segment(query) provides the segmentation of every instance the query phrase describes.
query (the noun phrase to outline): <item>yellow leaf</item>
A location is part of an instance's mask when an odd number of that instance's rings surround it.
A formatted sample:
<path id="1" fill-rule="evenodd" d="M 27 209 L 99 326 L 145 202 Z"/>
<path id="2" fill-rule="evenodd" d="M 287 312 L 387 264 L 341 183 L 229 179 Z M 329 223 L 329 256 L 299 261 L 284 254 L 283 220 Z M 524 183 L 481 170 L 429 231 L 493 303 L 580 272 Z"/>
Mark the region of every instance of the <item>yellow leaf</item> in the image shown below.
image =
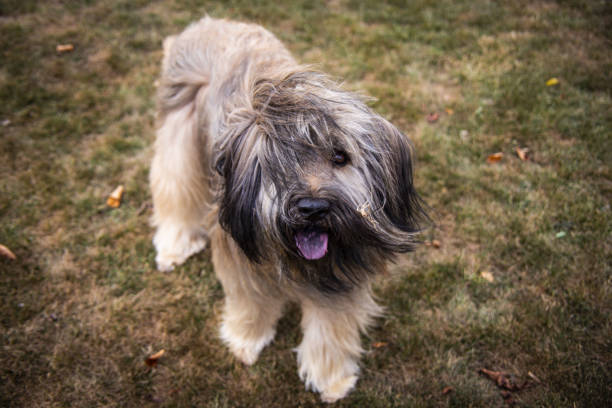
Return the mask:
<path id="1" fill-rule="evenodd" d="M 491 164 L 494 163 L 501 161 L 503 154 L 502 152 L 498 152 L 490 155 L 487 157 L 487 163 Z"/>
<path id="2" fill-rule="evenodd" d="M 122 197 L 124 190 L 124 186 L 120 185 L 111 193 L 107 199 L 107 205 L 113 208 L 117 208 L 120 206 Z"/>
<path id="3" fill-rule="evenodd" d="M 550 78 L 546 83 L 547 86 L 554 86 L 559 84 L 559 80 L 556 78 Z"/>

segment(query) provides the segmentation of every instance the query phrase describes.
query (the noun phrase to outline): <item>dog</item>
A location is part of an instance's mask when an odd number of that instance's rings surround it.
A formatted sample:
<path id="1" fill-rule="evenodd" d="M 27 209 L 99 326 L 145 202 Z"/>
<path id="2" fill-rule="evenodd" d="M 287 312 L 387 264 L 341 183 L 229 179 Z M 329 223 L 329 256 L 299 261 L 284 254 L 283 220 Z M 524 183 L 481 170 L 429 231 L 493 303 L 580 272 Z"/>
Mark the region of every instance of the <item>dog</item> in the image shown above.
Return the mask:
<path id="1" fill-rule="evenodd" d="M 424 206 L 413 186 L 412 145 L 403 133 L 367 106 L 365 97 L 350 92 L 324 74 L 297 63 L 280 41 L 261 26 L 206 17 L 166 40 L 157 97 L 158 111 L 157 137 L 150 175 L 153 204 L 154 243 L 158 270 L 169 271 L 210 243 L 214 269 L 226 295 L 219 335 L 237 359 L 248 365 L 253 364 L 264 347 L 274 339 L 276 323 L 288 301 L 301 305 L 303 340 L 296 350 L 300 378 L 326 402 L 335 402 L 354 388 L 359 373 L 360 337 L 382 311 L 371 294 L 371 278 L 386 271 L 386 264 L 397 254 L 414 250 L 420 221 L 425 217 Z"/>

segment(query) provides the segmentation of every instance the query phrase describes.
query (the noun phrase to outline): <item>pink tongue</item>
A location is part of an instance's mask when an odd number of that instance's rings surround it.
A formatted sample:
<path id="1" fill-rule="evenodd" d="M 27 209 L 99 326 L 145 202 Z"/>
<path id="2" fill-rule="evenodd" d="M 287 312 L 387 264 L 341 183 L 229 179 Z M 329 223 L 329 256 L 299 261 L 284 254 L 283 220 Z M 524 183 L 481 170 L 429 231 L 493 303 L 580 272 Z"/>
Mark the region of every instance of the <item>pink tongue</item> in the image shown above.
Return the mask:
<path id="1" fill-rule="evenodd" d="M 328 234 L 324 232 L 310 231 L 300 231 L 295 235 L 296 244 L 299 250 L 304 257 L 309 260 L 314 260 L 322 258 L 327 253 L 328 239 Z"/>

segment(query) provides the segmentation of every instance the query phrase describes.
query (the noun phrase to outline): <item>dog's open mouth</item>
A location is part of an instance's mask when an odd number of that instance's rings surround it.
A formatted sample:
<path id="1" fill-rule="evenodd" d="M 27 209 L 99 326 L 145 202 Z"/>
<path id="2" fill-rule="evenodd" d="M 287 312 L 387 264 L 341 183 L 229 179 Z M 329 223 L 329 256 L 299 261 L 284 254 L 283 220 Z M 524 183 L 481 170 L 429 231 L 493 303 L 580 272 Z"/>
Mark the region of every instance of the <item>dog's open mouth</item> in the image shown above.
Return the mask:
<path id="1" fill-rule="evenodd" d="M 322 258 L 327 253 L 328 243 L 328 233 L 317 229 L 308 228 L 304 230 L 297 232 L 295 236 L 296 245 L 303 257 L 309 260 L 316 260 Z"/>

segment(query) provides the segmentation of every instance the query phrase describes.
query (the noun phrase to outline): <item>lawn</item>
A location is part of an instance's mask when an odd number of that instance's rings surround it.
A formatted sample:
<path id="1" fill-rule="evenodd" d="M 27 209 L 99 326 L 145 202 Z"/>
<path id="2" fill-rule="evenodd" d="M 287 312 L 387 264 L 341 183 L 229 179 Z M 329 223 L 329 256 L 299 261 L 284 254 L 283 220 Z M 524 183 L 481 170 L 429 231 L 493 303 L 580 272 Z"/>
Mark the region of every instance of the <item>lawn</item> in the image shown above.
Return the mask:
<path id="1" fill-rule="evenodd" d="M 505 406 L 600 407 L 612 401 L 612 7 L 610 1 L 365 0 L 220 1 L 66 0 L 0 0 L 0 243 L 14 252 L 15 259 L 0 255 L 0 406 L 15 407 L 306 407 L 323 405 L 299 381 L 293 348 L 300 344 L 299 309 L 291 307 L 279 324 L 277 339 L 251 368 L 241 365 L 229 353 L 216 334 L 224 294 L 214 275 L 208 249 L 169 274 L 155 271 L 148 176 L 155 130 L 155 82 L 159 72 L 162 40 L 205 14 L 260 23 L 276 34 L 301 62 L 313 64 L 345 82 L 345 87 L 374 96 L 372 107 L 400 127 L 413 141 L 417 151 L 416 186 L 428 205 L 433 222 L 422 234 L 423 245 L 391 266 L 391 274 L 378 280 L 374 291 L 387 312 L 363 340 L 366 351 L 357 388 L 338 407 Z M 519 389 L 507 391 L 479 371 L 483 368 L 504 373 Z M 120 184 L 126 187 L 121 207 L 107 207 L 107 195 Z M 165 353 L 154 367 L 145 364 L 146 357 L 164 348 Z M 72 44 L 74 49 L 58 53 L 56 45 Z"/>

